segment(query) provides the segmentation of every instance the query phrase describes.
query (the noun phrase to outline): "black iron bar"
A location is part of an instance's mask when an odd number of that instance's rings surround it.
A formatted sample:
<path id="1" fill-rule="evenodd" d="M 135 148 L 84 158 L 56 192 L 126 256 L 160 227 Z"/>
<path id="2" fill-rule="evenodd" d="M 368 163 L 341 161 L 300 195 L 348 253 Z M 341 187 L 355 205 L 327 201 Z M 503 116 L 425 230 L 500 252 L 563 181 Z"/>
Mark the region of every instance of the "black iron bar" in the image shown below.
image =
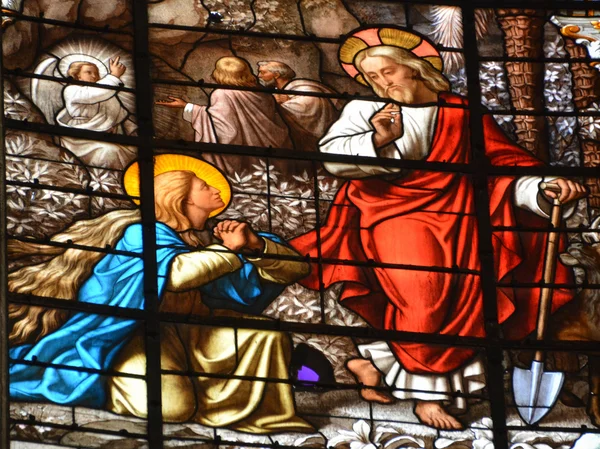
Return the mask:
<path id="1" fill-rule="evenodd" d="M 148 437 L 149 449 L 163 449 L 162 385 L 160 372 L 161 364 L 161 342 L 160 333 L 157 260 L 156 259 L 156 236 L 154 202 L 154 160 L 152 104 L 151 67 L 148 38 L 148 4 L 146 0 L 132 0 L 132 4 L 135 34 L 134 39 L 135 75 L 137 92 L 136 99 L 136 110 L 138 122 L 138 158 L 140 182 L 144 275 L 143 284 L 146 316 L 144 337 L 147 372 L 146 386 L 148 405 Z"/>
<path id="2" fill-rule="evenodd" d="M 136 92 L 135 88 L 128 88 L 123 85 L 115 86 L 111 85 L 99 84 L 95 82 L 91 82 L 81 81 L 71 77 L 67 78 L 47 75 L 33 73 L 18 69 L 4 69 L 4 74 L 10 76 L 46 80 L 64 84 L 75 85 L 88 86 L 121 92 L 134 93 Z"/>
<path id="3" fill-rule="evenodd" d="M 175 151 L 197 157 L 203 153 L 217 153 L 233 155 L 245 155 L 304 161 L 313 160 L 321 162 L 335 162 L 366 165 L 375 165 L 387 167 L 459 173 L 466 175 L 479 173 L 479 168 L 471 163 L 432 162 L 423 160 L 389 159 L 374 159 L 369 157 L 340 155 L 317 152 L 300 152 L 282 148 L 271 148 L 205 143 L 180 140 L 160 139 L 153 139 L 154 147 L 160 150 L 156 154 Z M 47 134 L 68 136 L 93 140 L 100 140 L 134 146 L 139 142 L 136 137 L 82 130 L 38 123 L 25 122 L 17 120 L 5 119 L 5 129 L 14 129 L 30 132 L 38 132 Z M 489 177 L 500 176 L 581 176 L 592 178 L 599 177 L 597 167 L 539 166 L 535 167 L 515 166 L 494 166 L 485 161 L 481 161 L 487 166 L 486 171 Z"/>
<path id="4" fill-rule="evenodd" d="M 462 347 L 485 348 L 489 342 L 486 337 L 466 337 L 462 336 L 386 330 L 360 326 L 352 327 L 326 324 L 286 321 L 270 319 L 253 319 L 246 317 L 224 316 L 194 316 L 162 312 L 158 314 L 161 323 L 169 323 L 188 324 L 259 330 L 273 330 L 301 334 L 318 334 L 347 337 L 406 342 L 423 342 L 446 347 L 453 346 Z M 135 309 L 113 307 L 82 302 L 15 294 L 9 293 L 8 298 L 11 303 L 53 308 L 106 316 L 114 316 L 126 319 L 143 320 L 147 317 L 147 311 Z M 565 341 L 555 340 L 542 342 L 534 340 L 527 340 L 519 341 L 502 339 L 497 342 L 504 350 L 524 350 L 545 349 L 551 351 L 573 350 L 573 341 Z M 599 353 L 597 342 L 577 341 L 577 348 L 583 353 Z"/>
<path id="5" fill-rule="evenodd" d="M 506 429 L 506 414 L 504 400 L 504 383 L 502 365 L 503 355 L 500 343 L 500 330 L 498 323 L 495 278 L 494 249 L 493 250 L 488 189 L 489 164 L 485 155 L 485 137 L 483 133 L 483 115 L 481 111 L 481 91 L 479 80 L 478 56 L 474 9 L 467 8 L 463 10 L 463 27 L 465 51 L 465 65 L 468 82 L 468 97 L 470 105 L 470 141 L 474 164 L 477 168 L 474 178 L 475 193 L 474 198 L 477 217 L 477 235 L 479 256 L 481 267 L 481 285 L 483 300 L 483 312 L 485 323 L 485 330 L 488 338 L 486 348 L 486 384 L 491 401 L 491 416 L 493 423 L 493 435 L 494 447 L 498 449 L 508 449 L 508 437 Z"/>
<path id="6" fill-rule="evenodd" d="M 7 285 L 8 275 L 8 261 L 6 244 L 7 220 L 6 185 L 6 175 L 7 167 L 6 163 L 5 132 L 5 122 L 0 123 L 0 146 L 1 150 L 0 161 L 0 334 L 0 448 L 10 448 L 10 434 L 9 421 L 10 413 L 8 360 L 9 350 L 7 337 L 8 333 L 8 289 Z M 0 53 L 0 85 L 4 87 L 4 77 L 2 73 L 3 65 L 3 52 Z M 4 93 L 0 102 L 0 117 L 4 117 Z M 3 41 L 3 31 L 0 25 L 0 45 Z"/>

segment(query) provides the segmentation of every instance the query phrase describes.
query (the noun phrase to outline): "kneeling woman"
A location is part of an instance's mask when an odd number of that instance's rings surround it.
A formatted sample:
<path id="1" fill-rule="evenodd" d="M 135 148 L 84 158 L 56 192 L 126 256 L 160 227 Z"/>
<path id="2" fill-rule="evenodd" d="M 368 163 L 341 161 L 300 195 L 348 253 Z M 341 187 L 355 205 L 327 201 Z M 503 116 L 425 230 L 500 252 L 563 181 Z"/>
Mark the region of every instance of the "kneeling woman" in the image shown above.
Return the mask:
<path id="1" fill-rule="evenodd" d="M 201 295 L 249 306 L 270 302 L 289 284 L 306 275 L 309 268 L 305 262 L 285 260 L 299 255 L 275 235 L 256 234 L 247 223 L 222 221 L 212 231 L 219 244 L 204 229 L 207 219 L 224 210 L 229 197 L 227 182 L 216 169 L 203 161 L 180 155 L 161 155 L 155 159 L 155 189 L 157 282 L 162 311 L 192 316 L 207 315 L 208 309 L 201 301 Z M 296 415 L 291 387 L 287 381 L 291 344 L 288 336 L 279 332 L 185 324 L 162 324 L 161 331 L 162 406 L 164 420 L 174 422 L 193 421 L 206 425 L 256 433 L 311 431 L 312 427 Z M 48 401 L 61 404 L 105 408 L 116 413 L 147 417 L 146 383 L 140 376 L 146 374 L 143 326 L 131 319 L 76 313 L 67 320 L 56 311 L 32 307 L 11 305 L 10 399 L 25 401 Z M 142 226 L 139 211 L 122 210 L 109 213 L 97 219 L 78 222 L 51 240 L 101 248 L 110 243 L 116 252 L 107 254 L 71 248 L 13 242 L 8 248 L 13 257 L 36 254 L 51 257 L 47 262 L 22 268 L 9 275 L 9 289 L 13 292 L 126 308 L 144 309 Z M 216 310 L 215 315 L 236 313 Z M 111 376 L 100 375 L 109 369 Z"/>

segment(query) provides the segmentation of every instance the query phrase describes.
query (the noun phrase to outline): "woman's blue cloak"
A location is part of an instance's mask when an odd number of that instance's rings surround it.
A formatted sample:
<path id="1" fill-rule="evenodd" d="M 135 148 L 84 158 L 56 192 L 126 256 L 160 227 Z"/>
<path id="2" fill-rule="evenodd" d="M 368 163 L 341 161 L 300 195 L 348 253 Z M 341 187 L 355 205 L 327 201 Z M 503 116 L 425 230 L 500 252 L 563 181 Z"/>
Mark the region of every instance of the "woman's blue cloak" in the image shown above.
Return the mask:
<path id="1" fill-rule="evenodd" d="M 40 401 L 100 408 L 104 406 L 106 399 L 105 387 L 106 375 L 100 374 L 111 367 L 115 357 L 127 342 L 134 331 L 141 323 L 131 319 L 77 312 L 55 332 L 44 337 L 34 345 L 21 345 L 10 349 L 10 399 L 24 401 Z M 108 254 L 96 264 L 90 278 L 81 285 L 77 301 L 116 307 L 144 309 L 142 225 L 137 223 L 127 227 L 122 237 L 115 246 L 116 250 L 136 253 L 140 256 Z M 242 268 L 202 287 L 203 298 L 214 307 L 229 308 L 251 313 L 260 313 L 286 286 L 267 282 L 259 278 L 257 269 L 241 256 Z M 172 229 L 162 223 L 156 223 L 156 234 L 157 284 L 159 296 L 163 293 L 173 258 L 179 254 L 192 251 Z M 260 234 L 279 243 L 285 243 L 278 237 L 271 234 Z M 21 360 L 38 362 L 39 364 L 21 364 Z M 68 368 L 84 368 L 85 372 Z"/>

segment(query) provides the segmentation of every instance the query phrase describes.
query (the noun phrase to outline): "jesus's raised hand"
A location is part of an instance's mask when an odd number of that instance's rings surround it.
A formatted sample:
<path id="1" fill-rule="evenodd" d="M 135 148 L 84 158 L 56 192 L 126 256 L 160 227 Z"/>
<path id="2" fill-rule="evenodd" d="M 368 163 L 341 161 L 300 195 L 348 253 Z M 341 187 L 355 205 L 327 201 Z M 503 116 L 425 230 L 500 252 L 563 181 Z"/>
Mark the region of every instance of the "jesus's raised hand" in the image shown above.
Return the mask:
<path id="1" fill-rule="evenodd" d="M 403 136 L 402 112 L 400 106 L 389 102 L 385 107 L 378 111 L 370 120 L 375 130 L 373 137 L 374 143 L 376 148 L 380 148 Z"/>

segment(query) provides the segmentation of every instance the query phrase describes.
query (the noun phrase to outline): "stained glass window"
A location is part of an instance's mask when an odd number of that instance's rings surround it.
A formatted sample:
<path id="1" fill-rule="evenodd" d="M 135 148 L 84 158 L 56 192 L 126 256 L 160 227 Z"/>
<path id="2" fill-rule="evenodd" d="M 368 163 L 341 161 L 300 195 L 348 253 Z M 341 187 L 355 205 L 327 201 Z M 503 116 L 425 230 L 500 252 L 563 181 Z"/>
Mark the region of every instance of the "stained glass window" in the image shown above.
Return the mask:
<path id="1" fill-rule="evenodd" d="M 600 446 L 600 364 L 597 352 L 600 261 L 599 93 L 598 88 L 600 13 L 590 1 L 564 1 L 554 9 L 467 2 L 395 2 L 380 0 L 74 1 L 2 0 L 3 89 L 2 244 L 0 446 L 14 448 L 263 448 L 582 449 Z"/>

